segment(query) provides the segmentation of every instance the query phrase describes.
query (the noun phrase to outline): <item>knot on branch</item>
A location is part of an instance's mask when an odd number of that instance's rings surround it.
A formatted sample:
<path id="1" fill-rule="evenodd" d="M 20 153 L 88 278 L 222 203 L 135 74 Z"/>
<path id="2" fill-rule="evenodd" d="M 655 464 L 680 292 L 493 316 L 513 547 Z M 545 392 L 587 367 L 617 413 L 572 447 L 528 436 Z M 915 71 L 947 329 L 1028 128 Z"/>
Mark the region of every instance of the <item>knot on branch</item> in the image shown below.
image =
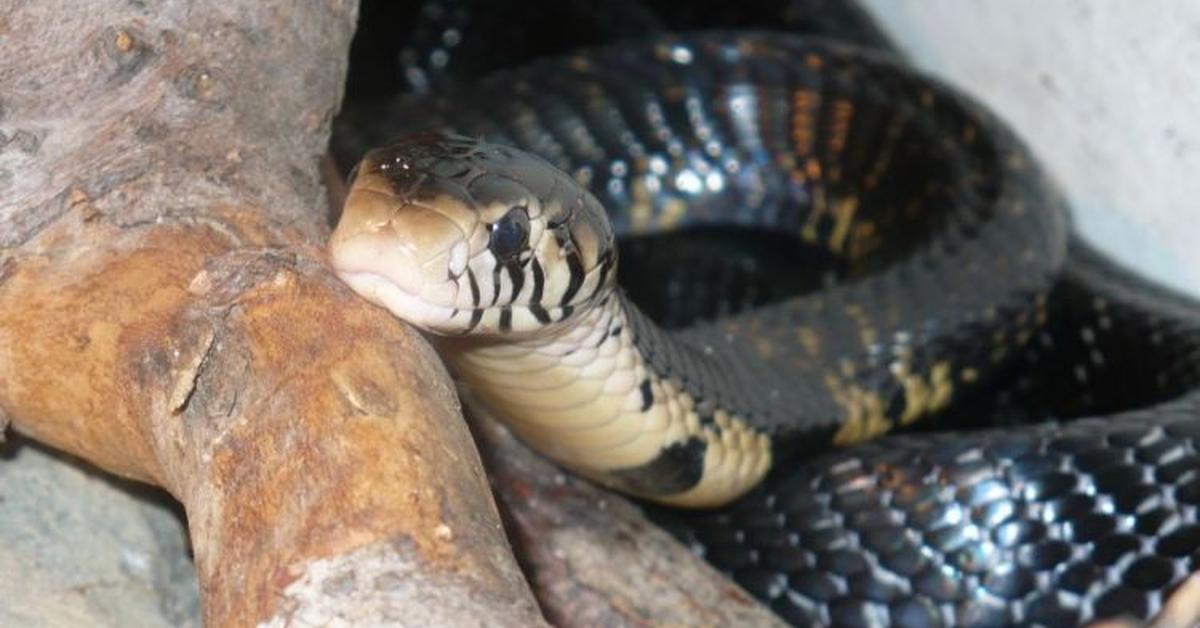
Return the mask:
<path id="1" fill-rule="evenodd" d="M 206 261 L 203 269 L 193 277 L 188 287 L 189 293 L 202 298 L 215 307 L 228 307 L 244 300 L 259 291 L 282 289 L 291 286 L 300 270 L 301 260 L 295 251 L 282 248 L 254 248 L 250 249 L 236 249 Z"/>

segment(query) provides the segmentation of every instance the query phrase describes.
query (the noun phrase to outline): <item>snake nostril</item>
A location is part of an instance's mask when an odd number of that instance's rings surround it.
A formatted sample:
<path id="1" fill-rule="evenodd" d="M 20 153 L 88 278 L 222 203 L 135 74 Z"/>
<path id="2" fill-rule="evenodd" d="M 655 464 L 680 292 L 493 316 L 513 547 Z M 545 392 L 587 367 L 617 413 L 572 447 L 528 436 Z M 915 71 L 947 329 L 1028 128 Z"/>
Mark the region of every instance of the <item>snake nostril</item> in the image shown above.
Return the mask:
<path id="1" fill-rule="evenodd" d="M 346 177 L 346 185 L 348 186 L 353 184 L 356 178 L 359 171 L 360 164 L 356 164 L 350 171 Z"/>

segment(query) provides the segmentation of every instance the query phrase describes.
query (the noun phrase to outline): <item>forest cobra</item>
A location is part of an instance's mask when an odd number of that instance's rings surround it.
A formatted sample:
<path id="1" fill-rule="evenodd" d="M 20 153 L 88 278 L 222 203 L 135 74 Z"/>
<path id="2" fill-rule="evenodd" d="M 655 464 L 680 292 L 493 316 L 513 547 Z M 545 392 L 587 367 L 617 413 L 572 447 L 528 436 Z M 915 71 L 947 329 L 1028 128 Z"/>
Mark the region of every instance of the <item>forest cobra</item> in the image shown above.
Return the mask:
<path id="1" fill-rule="evenodd" d="M 1031 154 L 1006 126 L 969 98 L 882 55 L 840 44 L 769 33 L 710 32 L 588 50 L 499 73 L 461 90 L 406 99 L 388 106 L 388 133 L 413 132 L 367 153 L 358 166 L 329 250 L 334 269 L 353 290 L 430 333 L 456 378 L 525 440 L 562 465 L 612 488 L 659 503 L 700 509 L 662 517 L 668 526 L 790 621 L 803 625 L 1073 624 L 1120 614 L 1150 616 L 1200 559 L 1200 428 L 1196 421 L 1200 326 L 1197 305 L 1120 272 L 1069 238 L 1066 206 Z M 618 284 L 618 238 L 718 228 L 734 234 L 779 233 L 810 253 L 811 268 L 770 269 L 771 274 L 834 277 L 827 289 L 768 302 L 679 329 L 663 329 Z M 1146 390 L 1147 407 L 1121 415 L 989 430 L 911 433 L 870 441 L 888 432 L 971 415 L 1063 417 L 1120 408 L 1129 389 Z M 1087 379 L 1133 339 L 1170 346 L 1139 358 L 1140 371 L 1118 390 Z M 688 269 L 656 266 L 632 279 L 666 294 L 688 291 Z M 732 282 L 714 275 L 697 280 L 713 289 Z M 1087 363 L 1055 364 L 1055 354 Z"/>

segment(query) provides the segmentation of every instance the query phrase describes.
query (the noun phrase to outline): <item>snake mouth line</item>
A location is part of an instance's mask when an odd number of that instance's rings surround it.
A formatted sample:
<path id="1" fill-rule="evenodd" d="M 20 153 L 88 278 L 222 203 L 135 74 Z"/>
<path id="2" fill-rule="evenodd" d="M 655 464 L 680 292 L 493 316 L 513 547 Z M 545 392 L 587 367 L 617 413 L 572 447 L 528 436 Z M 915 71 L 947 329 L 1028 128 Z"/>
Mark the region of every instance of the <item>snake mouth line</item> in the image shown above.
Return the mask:
<path id="1" fill-rule="evenodd" d="M 451 306 L 437 304 L 403 288 L 393 280 L 378 272 L 372 271 L 344 271 L 337 271 L 341 279 L 361 295 L 408 321 L 423 328 L 436 331 L 439 325 L 444 325 L 450 322 L 460 310 Z"/>

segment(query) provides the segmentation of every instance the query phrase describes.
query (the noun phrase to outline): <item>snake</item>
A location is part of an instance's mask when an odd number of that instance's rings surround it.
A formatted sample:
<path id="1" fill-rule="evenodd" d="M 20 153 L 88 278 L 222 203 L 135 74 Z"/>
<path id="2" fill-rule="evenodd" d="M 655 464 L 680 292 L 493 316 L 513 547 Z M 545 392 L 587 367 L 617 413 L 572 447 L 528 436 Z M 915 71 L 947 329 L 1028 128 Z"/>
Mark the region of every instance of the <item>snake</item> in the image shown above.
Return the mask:
<path id="1" fill-rule="evenodd" d="M 1200 562 L 1200 428 L 1197 424 L 1200 305 L 1122 270 L 1071 235 L 1068 203 L 1020 137 L 975 99 L 878 51 L 833 40 L 766 31 L 714 31 L 667 35 L 578 51 L 495 72 L 471 84 L 392 100 L 356 132 L 388 141 L 361 156 L 328 248 L 333 269 L 352 290 L 426 332 L 458 381 L 533 447 L 562 466 L 611 488 L 663 506 L 662 524 L 795 625 L 1071 625 L 1123 614 L 1148 618 Z M 783 295 L 711 297 L 714 284 L 753 285 L 755 257 L 775 238 L 806 267 L 770 268 L 771 277 L 816 276 L 823 289 Z M 676 272 L 654 265 L 630 279 L 618 258 L 644 237 L 666 255 L 704 260 Z M 693 299 L 718 304 L 713 312 L 677 327 L 633 296 L 635 285 L 660 293 L 659 309 Z M 1107 361 L 1146 343 L 1167 346 L 1103 386 Z M 963 417 L 1022 418 L 1021 424 L 969 430 Z M 698 251 L 669 244 L 676 235 L 700 234 Z M 703 240 L 714 233 L 734 235 L 732 246 Z"/>

